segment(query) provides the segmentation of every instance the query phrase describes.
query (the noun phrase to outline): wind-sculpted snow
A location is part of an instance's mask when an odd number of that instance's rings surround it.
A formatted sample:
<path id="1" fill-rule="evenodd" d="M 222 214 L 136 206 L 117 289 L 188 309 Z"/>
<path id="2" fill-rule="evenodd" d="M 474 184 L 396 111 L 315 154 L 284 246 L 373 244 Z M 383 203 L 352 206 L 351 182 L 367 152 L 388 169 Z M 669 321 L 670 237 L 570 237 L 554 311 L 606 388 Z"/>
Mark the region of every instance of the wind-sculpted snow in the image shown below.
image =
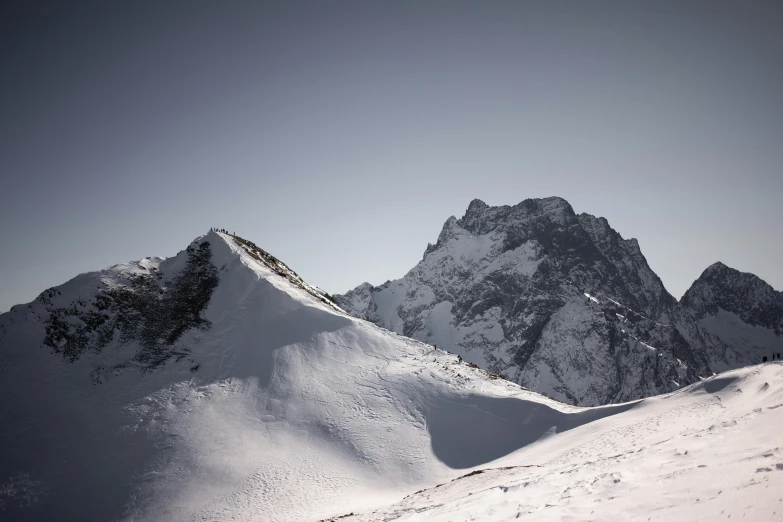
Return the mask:
<path id="1" fill-rule="evenodd" d="M 435 245 L 428 245 L 422 261 L 401 279 L 375 287 L 366 283 L 335 299 L 344 310 L 394 331 L 442 347 L 487 370 L 556 399 L 578 405 L 596 405 L 626 401 L 674 390 L 723 368 L 736 367 L 738 359 L 729 347 L 694 326 L 688 311 L 681 308 L 648 265 L 635 239 L 625 240 L 602 219 L 586 214 L 576 215 L 568 202 L 560 198 L 530 199 L 515 206 L 491 207 L 475 199 L 461 219 L 448 218 Z"/>
<path id="2" fill-rule="evenodd" d="M 499 398 L 471 394 L 454 398 L 442 397 L 427 408 L 427 421 L 434 454 L 443 462 L 452 468 L 461 469 L 476 467 L 498 459 L 537 441 L 544 436 L 567 431 L 602 418 L 624 412 L 634 407 L 634 403 L 593 409 L 575 413 L 565 413 L 540 402 L 507 397 Z"/>
<path id="3" fill-rule="evenodd" d="M 393 504 L 328 520 L 338 522 L 422 521 L 433 522 L 499 522 L 523 520 L 639 520 L 643 521 L 746 520 L 779 520 L 781 516 L 781 490 L 783 486 L 783 452 L 779 428 L 783 420 L 783 364 L 771 364 L 734 371 L 666 396 L 645 400 L 628 411 L 564 433 L 544 438 L 486 467 L 477 468 L 454 479 L 411 494 Z"/>

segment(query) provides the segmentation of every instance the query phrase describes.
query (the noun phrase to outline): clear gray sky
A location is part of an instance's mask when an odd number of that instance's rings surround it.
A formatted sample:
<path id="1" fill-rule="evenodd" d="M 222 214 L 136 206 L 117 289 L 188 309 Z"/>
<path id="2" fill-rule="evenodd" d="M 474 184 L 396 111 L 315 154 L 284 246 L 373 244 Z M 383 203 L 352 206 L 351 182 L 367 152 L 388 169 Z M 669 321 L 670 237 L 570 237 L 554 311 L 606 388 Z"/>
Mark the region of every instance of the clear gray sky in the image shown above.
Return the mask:
<path id="1" fill-rule="evenodd" d="M 783 9 L 781 2 L 492 1 L 296 2 L 167 1 L 67 2 L 2 2 L 0 17 L 0 311 L 34 298 L 40 291 L 89 270 L 152 255 L 171 256 L 213 225 L 235 230 L 282 259 L 308 281 L 336 294 L 367 280 L 374 284 L 399 277 L 416 264 L 450 215 L 461 216 L 474 197 L 496 206 L 554 194 L 568 199 L 577 211 L 603 216 L 625 237 L 637 237 L 649 263 L 677 298 L 715 260 L 758 275 L 783 290 Z"/>

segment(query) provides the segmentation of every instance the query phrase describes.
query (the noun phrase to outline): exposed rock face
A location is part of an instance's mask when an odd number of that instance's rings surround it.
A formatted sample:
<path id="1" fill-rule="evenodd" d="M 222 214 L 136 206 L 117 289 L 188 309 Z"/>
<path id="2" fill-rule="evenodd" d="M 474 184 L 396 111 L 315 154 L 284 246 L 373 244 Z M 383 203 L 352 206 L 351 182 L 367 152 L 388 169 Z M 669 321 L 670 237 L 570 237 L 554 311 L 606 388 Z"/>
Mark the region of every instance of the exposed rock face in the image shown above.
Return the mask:
<path id="1" fill-rule="evenodd" d="M 150 371 L 173 358 L 178 361 L 185 359 L 199 366 L 188 358 L 188 348 L 178 341 L 187 334 L 195 335 L 209 331 L 212 322 L 203 317 L 226 266 L 216 266 L 213 254 L 213 244 L 218 244 L 225 250 L 227 241 L 233 242 L 256 261 L 324 304 L 341 312 L 328 294 L 308 284 L 282 262 L 253 243 L 240 237 L 211 232 L 194 242 L 176 256 L 165 260 L 155 257 L 80 275 L 63 285 L 45 290 L 31 304 L 14 306 L 6 319 L 12 322 L 17 314 L 27 312 L 25 320 L 44 325 L 42 344 L 46 349 L 59 354 L 68 361 L 75 362 L 87 354 L 100 355 L 101 363 L 95 365 L 94 382 L 101 382 L 111 375 L 133 366 Z M 5 341 L 5 326 L 0 323 L 0 344 Z"/>
<path id="2" fill-rule="evenodd" d="M 723 368 L 737 364 L 738 357 L 730 349 L 695 325 L 689 312 L 678 305 L 648 265 L 635 239 L 624 240 L 604 219 L 585 214 L 576 215 L 567 201 L 557 197 L 526 200 L 514 206 L 491 207 L 475 199 L 461 219 L 448 218 L 435 245 L 428 245 L 421 262 L 401 279 L 375 287 L 366 283 L 334 300 L 348 312 L 397 332 L 444 348 L 483 368 L 559 400 L 585 406 L 624 401 L 670 391 L 712 373 L 712 366 Z"/>
<path id="3" fill-rule="evenodd" d="M 700 327 L 714 336 L 719 338 L 739 354 L 742 359 L 751 362 L 761 362 L 763 355 L 771 359 L 772 353 L 783 353 L 783 293 L 776 291 L 769 285 L 753 274 L 740 272 L 719 262 L 708 267 L 683 296 L 681 304 L 692 312 Z"/>
<path id="4" fill-rule="evenodd" d="M 202 315 L 219 280 L 218 270 L 211 262 L 212 256 L 210 242 L 204 241 L 199 244 L 189 246 L 185 252 L 187 260 L 183 269 L 167 280 L 156 263 L 148 262 L 120 273 L 120 277 L 113 281 L 102 280 L 91 299 L 82 296 L 66 305 L 56 306 L 51 299 L 61 296 L 60 289 L 51 289 L 43 292 L 38 299 L 45 309 L 46 334 L 44 344 L 73 362 L 86 351 L 100 352 L 116 338 L 122 343 L 137 339 L 142 348 L 134 359 L 152 368 L 174 356 L 174 343 L 187 331 L 194 328 L 207 329 L 211 325 Z"/>

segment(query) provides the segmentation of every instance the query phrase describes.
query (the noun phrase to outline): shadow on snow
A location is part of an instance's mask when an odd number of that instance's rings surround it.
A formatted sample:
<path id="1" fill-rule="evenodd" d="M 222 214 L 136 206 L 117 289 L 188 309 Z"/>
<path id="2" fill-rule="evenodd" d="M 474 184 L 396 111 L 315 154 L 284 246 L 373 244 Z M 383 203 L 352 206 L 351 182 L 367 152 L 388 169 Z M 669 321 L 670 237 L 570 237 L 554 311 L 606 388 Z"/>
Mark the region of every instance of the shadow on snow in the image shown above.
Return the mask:
<path id="1" fill-rule="evenodd" d="M 470 395 L 465 397 L 449 398 L 440 397 L 427 411 L 427 420 L 433 451 L 439 460 L 451 468 L 462 469 L 481 465 L 504 456 L 537 440 L 554 426 L 558 434 L 602 418 L 624 412 L 636 406 L 638 402 L 592 409 L 574 413 L 564 413 L 540 403 L 513 398 L 496 398 Z"/>

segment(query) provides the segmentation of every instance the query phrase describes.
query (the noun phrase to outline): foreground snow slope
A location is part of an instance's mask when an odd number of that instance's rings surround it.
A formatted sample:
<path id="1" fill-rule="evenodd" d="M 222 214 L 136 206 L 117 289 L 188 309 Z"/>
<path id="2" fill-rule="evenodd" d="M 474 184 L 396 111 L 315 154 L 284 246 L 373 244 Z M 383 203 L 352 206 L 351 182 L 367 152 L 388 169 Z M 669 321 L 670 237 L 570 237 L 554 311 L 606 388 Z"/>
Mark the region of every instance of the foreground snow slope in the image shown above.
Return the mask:
<path id="1" fill-rule="evenodd" d="M 324 295 L 253 244 L 227 235 L 209 233 L 172 259 L 152 258 L 81 276 L 0 317 L 0 448 L 0 507 L 3 520 L 254 520 L 305 521 L 386 504 L 416 490 L 442 482 L 515 451 L 555 429 L 562 432 L 629 409 L 633 404 L 586 411 L 560 404 L 457 361 L 455 356 L 345 315 Z"/>
<path id="2" fill-rule="evenodd" d="M 480 471 L 416 493 L 391 506 L 367 513 L 339 519 L 346 522 L 425 520 L 435 522 L 527 520 L 686 520 L 783 520 L 783 381 L 783 363 L 770 363 L 760 366 L 732 371 L 669 395 L 648 399 L 631 410 L 576 429 L 540 440 Z"/>

